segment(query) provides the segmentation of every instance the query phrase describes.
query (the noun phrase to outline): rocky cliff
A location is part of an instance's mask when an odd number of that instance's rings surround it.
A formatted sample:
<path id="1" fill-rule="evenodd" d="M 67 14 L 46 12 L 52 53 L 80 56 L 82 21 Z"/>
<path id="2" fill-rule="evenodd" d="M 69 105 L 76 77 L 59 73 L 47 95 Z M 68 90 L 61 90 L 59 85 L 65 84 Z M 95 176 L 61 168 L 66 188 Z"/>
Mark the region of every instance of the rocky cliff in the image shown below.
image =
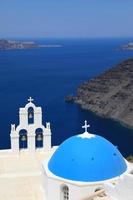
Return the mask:
<path id="1" fill-rule="evenodd" d="M 80 86 L 77 91 L 77 95 L 75 99 L 75 102 L 79 104 L 83 108 L 94 112 L 101 116 L 114 119 L 119 121 L 130 127 L 133 127 L 133 59 L 129 59 L 121 63 L 107 71 L 95 78 L 86 82 L 81 85 Z"/>

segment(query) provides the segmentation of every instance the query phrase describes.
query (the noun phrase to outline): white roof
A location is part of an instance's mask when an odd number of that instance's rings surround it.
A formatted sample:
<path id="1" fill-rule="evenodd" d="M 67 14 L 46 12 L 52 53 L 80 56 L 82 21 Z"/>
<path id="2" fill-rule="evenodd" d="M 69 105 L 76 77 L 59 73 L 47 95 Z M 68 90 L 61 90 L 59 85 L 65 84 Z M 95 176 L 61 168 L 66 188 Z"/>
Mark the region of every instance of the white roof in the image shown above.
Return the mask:
<path id="1" fill-rule="evenodd" d="M 48 153 L 42 152 L 41 150 L 36 152 L 35 154 L 31 154 L 26 151 L 22 151 L 18 157 L 16 154 L 16 156 L 11 153 L 11 150 L 0 150 L 0 200 L 47 200 L 42 186 L 42 174 L 41 176 L 42 170 L 42 163 L 45 159 L 49 159 L 55 150 L 55 148 L 54 148 Z M 94 200 L 110 200 L 110 198 L 106 196 L 100 197 L 96 196 L 98 197 L 94 197 Z"/>
<path id="2" fill-rule="evenodd" d="M 26 152 L 21 152 L 19 156 L 16 156 L 12 154 L 10 150 L 8 151 L 0 151 L 0 200 L 46 200 L 45 196 L 44 191 L 42 187 L 41 166 L 42 160 L 46 159 L 50 156 L 52 152 L 48 153 L 46 153 L 39 151 L 32 155 Z"/>
<path id="3" fill-rule="evenodd" d="M 117 184 L 116 185 L 108 184 L 110 183 L 106 184 L 105 183 L 105 188 L 107 192 L 112 198 L 113 200 L 117 199 L 115 200 L 132 200 L 133 198 L 133 192 L 132 188 L 133 184 L 133 176 L 128 174 L 129 175 L 126 175 L 120 178 Z"/>

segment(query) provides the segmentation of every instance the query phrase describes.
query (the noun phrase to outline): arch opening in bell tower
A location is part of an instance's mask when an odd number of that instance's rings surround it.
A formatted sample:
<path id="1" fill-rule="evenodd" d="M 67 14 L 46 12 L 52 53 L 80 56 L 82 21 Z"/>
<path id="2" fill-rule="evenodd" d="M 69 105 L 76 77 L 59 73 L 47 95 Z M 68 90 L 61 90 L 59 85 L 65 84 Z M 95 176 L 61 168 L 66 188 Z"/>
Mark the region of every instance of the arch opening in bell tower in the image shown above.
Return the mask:
<path id="1" fill-rule="evenodd" d="M 43 129 L 41 128 L 37 128 L 35 131 L 35 142 L 36 148 L 43 148 Z"/>
<path id="2" fill-rule="evenodd" d="M 28 124 L 34 124 L 34 111 L 33 107 L 29 107 L 28 110 Z"/>
<path id="3" fill-rule="evenodd" d="M 28 148 L 27 134 L 27 130 L 23 129 L 22 128 L 19 132 L 19 149 L 24 149 Z"/>

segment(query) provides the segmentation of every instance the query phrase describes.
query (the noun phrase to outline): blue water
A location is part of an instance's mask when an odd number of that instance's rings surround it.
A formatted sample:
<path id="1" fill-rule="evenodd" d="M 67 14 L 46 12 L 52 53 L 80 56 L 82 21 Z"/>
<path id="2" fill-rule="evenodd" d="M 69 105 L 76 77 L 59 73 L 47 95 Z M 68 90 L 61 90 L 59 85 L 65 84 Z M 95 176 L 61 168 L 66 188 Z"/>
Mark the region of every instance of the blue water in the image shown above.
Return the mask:
<path id="1" fill-rule="evenodd" d="M 87 111 L 80 109 L 80 107 L 74 104 L 66 104 L 64 101 L 64 97 L 69 94 L 75 94 L 77 87 L 83 82 L 101 73 L 114 65 L 127 58 L 133 57 L 133 51 L 123 51 L 118 47 L 131 41 L 131 39 L 50 39 L 48 40 L 38 40 L 36 41 L 42 44 L 61 44 L 62 48 L 46 48 L 27 50 L 17 50 L 0 52 L 0 148 L 10 148 L 10 124 L 14 123 L 18 124 L 18 113 L 19 107 L 23 107 L 27 102 L 27 97 L 32 96 L 35 100 L 35 105 L 42 106 L 43 112 L 43 118 L 44 122 L 49 121 L 51 122 L 52 132 L 53 133 L 52 140 L 53 145 L 58 145 L 65 139 L 71 136 L 82 132 L 83 131 L 81 127 L 83 124 L 85 119 L 87 119 L 91 126 L 89 131 L 103 136 L 109 140 L 120 149 L 124 156 L 126 156 L 133 153 L 133 131 L 122 126 L 118 123 L 108 119 L 101 118 Z"/>

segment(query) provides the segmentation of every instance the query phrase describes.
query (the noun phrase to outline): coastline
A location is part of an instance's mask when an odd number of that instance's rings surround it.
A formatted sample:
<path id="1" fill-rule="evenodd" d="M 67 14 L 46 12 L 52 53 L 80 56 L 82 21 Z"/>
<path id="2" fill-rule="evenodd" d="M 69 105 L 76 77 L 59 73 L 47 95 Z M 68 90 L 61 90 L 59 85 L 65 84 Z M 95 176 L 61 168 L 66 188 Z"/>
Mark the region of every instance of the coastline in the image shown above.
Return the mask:
<path id="1" fill-rule="evenodd" d="M 80 85 L 77 90 L 77 94 L 74 98 L 74 102 L 80 105 L 82 109 L 88 110 L 92 112 L 101 117 L 114 120 L 121 124 L 121 125 L 130 129 L 133 129 L 133 124 L 132 120 L 133 116 L 133 94 L 132 96 L 133 89 L 132 85 L 133 81 L 133 59 L 128 59 L 113 67 L 106 71 L 100 75 Z"/>
<path id="2" fill-rule="evenodd" d="M 106 119 L 112 120 L 112 121 L 117 123 L 121 126 L 130 130 L 133 130 L 133 126 L 131 126 L 125 123 L 120 120 L 113 118 L 105 116 L 102 115 L 96 112 L 94 112 L 94 111 L 81 106 L 80 104 L 76 103 L 81 109 L 91 112 L 92 114 L 101 118 Z"/>

